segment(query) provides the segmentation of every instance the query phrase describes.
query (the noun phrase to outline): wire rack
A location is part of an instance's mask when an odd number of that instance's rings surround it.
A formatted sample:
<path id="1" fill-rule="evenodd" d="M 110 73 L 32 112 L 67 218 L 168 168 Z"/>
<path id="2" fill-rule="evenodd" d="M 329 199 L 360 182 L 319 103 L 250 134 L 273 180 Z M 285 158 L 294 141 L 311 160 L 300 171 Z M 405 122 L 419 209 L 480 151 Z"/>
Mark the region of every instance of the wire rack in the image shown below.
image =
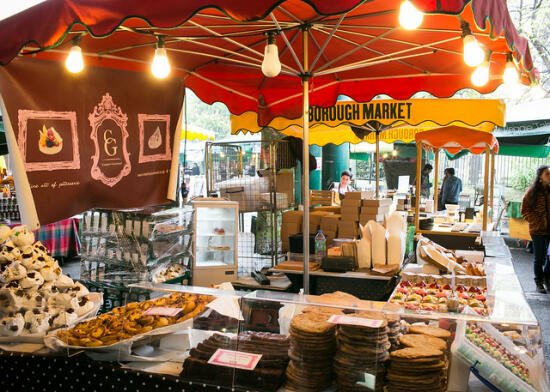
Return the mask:
<path id="1" fill-rule="evenodd" d="M 296 161 L 290 144 L 282 139 L 277 141 L 248 141 L 224 143 L 206 143 L 205 153 L 206 183 L 208 196 L 216 196 L 239 202 L 238 268 L 238 276 L 240 277 L 266 266 L 274 266 L 284 258 L 281 247 L 280 232 L 282 211 L 294 207 L 294 174 Z"/>

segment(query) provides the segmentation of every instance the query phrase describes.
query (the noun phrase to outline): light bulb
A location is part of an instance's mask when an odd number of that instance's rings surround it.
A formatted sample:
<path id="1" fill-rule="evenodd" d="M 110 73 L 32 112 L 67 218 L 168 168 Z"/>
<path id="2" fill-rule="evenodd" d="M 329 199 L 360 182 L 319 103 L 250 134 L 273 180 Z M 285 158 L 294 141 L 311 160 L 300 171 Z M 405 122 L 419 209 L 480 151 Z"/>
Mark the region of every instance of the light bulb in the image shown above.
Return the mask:
<path id="1" fill-rule="evenodd" d="M 519 79 L 519 76 L 513 61 L 507 61 L 504 73 L 503 74 L 503 79 L 504 83 L 510 85 L 518 83 Z"/>
<path id="2" fill-rule="evenodd" d="M 395 157 L 397 156 L 397 151 L 394 149 L 392 152 L 392 156 Z"/>
<path id="3" fill-rule="evenodd" d="M 479 45 L 473 34 L 469 34 L 464 36 L 463 40 L 464 46 L 464 60 L 467 65 L 471 67 L 476 67 L 480 65 L 483 61 L 485 57 L 484 51 Z"/>
<path id="4" fill-rule="evenodd" d="M 382 157 L 383 159 L 387 159 L 388 158 L 388 154 L 386 153 L 384 153 Z"/>
<path id="5" fill-rule="evenodd" d="M 478 87 L 484 86 L 488 81 L 489 79 L 489 63 L 488 61 L 484 61 L 481 65 L 477 67 L 471 76 L 471 80 L 474 85 Z"/>
<path id="6" fill-rule="evenodd" d="M 153 74 L 156 78 L 162 79 L 168 76 L 170 72 L 170 65 L 166 53 L 166 49 L 163 47 L 158 47 L 155 51 L 155 55 L 151 66 L 151 70 Z"/>
<path id="7" fill-rule="evenodd" d="M 402 27 L 406 29 L 411 30 L 416 29 L 422 23 L 423 17 L 423 13 L 417 10 L 412 3 L 407 0 L 401 4 L 400 8 L 399 17 L 399 21 Z"/>
<path id="8" fill-rule="evenodd" d="M 68 71 L 72 73 L 78 73 L 83 70 L 84 65 L 81 48 L 77 45 L 73 45 L 70 50 L 65 62 L 65 65 Z"/>
<path id="9" fill-rule="evenodd" d="M 264 53 L 264 57 L 261 68 L 263 73 L 266 77 L 276 77 L 280 73 L 281 69 L 281 64 L 279 60 L 278 51 L 278 46 L 274 43 L 268 43 L 265 48 Z"/>

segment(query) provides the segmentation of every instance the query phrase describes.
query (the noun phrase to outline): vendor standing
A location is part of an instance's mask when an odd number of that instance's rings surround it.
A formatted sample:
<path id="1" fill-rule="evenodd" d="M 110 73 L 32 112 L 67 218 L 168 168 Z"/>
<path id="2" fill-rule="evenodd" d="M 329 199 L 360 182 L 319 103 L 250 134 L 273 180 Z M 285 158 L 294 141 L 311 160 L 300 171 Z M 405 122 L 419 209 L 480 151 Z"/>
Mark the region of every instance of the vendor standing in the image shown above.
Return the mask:
<path id="1" fill-rule="evenodd" d="M 522 217 L 529 223 L 529 232 L 532 239 L 534 258 L 534 278 L 537 292 L 544 294 L 550 289 L 550 264 L 548 256 L 548 249 L 550 242 L 550 227 L 549 223 L 550 219 L 550 171 L 549 166 L 543 165 L 538 168 L 536 174 L 536 178 L 529 187 L 522 200 L 521 211 Z"/>
<path id="2" fill-rule="evenodd" d="M 429 198 L 430 193 L 430 189 L 432 185 L 429 181 L 429 176 L 433 169 L 432 165 L 428 163 L 424 165 L 424 166 L 421 173 L 421 190 L 420 194 L 425 198 Z"/>
<path id="3" fill-rule="evenodd" d="M 458 204 L 459 196 L 462 191 L 462 182 L 459 178 L 455 176 L 455 172 L 454 168 L 447 168 L 443 171 L 445 176 L 443 180 L 440 196 L 441 197 L 438 203 L 438 210 L 442 210 L 446 209 L 445 204 Z"/>
<path id="4" fill-rule="evenodd" d="M 334 182 L 329 186 L 329 190 L 333 191 L 338 193 L 341 201 L 345 198 L 345 193 L 355 191 L 355 187 L 351 186 L 350 182 L 352 178 L 352 174 L 349 170 L 344 170 L 341 174 L 340 182 L 338 183 Z"/>

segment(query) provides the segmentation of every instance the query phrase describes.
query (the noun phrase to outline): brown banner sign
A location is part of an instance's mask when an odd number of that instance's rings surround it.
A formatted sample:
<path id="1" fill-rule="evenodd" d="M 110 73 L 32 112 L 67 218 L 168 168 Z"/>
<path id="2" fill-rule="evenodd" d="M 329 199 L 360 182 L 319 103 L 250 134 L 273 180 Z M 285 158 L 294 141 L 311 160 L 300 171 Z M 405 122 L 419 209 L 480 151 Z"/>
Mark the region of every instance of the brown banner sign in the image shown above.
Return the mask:
<path id="1" fill-rule="evenodd" d="M 21 58 L 0 69 L 0 89 L 25 167 L 41 225 L 51 223 L 94 207 L 113 208 L 131 208 L 166 203 L 171 167 L 174 138 L 179 136 L 178 121 L 184 98 L 184 81 L 178 77 L 160 81 L 148 74 L 87 66 L 81 74 L 73 75 L 66 71 L 63 64 L 51 61 Z"/>

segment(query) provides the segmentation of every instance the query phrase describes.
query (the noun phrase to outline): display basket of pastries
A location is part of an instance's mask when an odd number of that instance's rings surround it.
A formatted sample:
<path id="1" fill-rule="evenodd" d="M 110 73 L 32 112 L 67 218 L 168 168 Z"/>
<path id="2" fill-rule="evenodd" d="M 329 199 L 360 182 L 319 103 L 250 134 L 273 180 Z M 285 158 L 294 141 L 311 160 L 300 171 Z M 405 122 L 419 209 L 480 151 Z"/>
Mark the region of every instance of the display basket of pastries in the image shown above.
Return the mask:
<path id="1" fill-rule="evenodd" d="M 79 282 L 75 282 L 63 272 L 57 261 L 50 256 L 45 246 L 38 241 L 34 242 L 34 234 L 24 226 L 10 227 L 0 224 L 0 342 L 32 342 L 41 343 L 45 335 L 52 330 L 73 325 L 87 318 L 95 316 L 103 302 L 102 293 L 90 293 L 86 287 Z"/>
<path id="2" fill-rule="evenodd" d="M 416 255 L 418 263 L 427 263 L 433 265 L 441 270 L 451 272 L 453 271 L 457 274 L 476 276 L 485 276 L 485 268 L 482 260 L 468 260 L 468 258 L 457 254 L 457 252 L 447 249 L 424 237 L 420 236 L 418 241 Z"/>
<path id="3" fill-rule="evenodd" d="M 446 313 L 450 312 L 463 313 L 470 310 L 479 315 L 484 316 L 488 315 L 490 310 L 487 301 L 487 288 L 476 286 L 465 286 L 461 284 L 456 285 L 453 291 L 452 285 L 439 282 L 434 282 L 430 283 L 423 281 L 418 281 L 414 283 L 407 280 L 403 280 L 397 285 L 388 302 L 397 304 L 401 306 L 408 312 L 437 312 Z"/>
<path id="4" fill-rule="evenodd" d="M 512 342 L 503 335 L 490 323 L 480 322 L 467 322 L 463 321 L 457 325 L 456 338 L 451 348 L 452 352 L 459 358 L 470 366 L 474 365 L 479 373 L 501 391 L 508 392 L 533 392 L 537 390 L 544 390 L 538 382 L 546 377 L 541 377 L 541 372 L 547 372 L 539 366 L 523 351 L 514 346 Z"/>
<path id="5" fill-rule="evenodd" d="M 215 298 L 211 296 L 186 293 L 174 293 L 158 298 L 141 302 L 132 302 L 89 320 L 77 324 L 71 328 L 58 330 L 46 337 L 45 343 L 50 349 L 74 348 L 107 351 L 117 350 L 124 345 L 130 346 L 135 343 L 153 336 L 166 335 L 191 325 L 193 318 L 203 312 L 206 305 Z"/>

